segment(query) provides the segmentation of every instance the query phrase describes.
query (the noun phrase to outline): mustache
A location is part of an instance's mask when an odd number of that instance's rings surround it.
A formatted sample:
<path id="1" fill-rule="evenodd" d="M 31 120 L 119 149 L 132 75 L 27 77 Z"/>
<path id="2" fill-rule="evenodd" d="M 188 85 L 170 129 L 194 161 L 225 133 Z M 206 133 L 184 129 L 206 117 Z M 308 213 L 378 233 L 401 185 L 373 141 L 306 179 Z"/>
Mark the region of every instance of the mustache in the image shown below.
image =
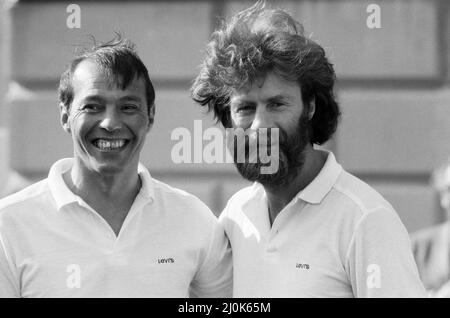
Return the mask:
<path id="1" fill-rule="evenodd" d="M 269 156 L 272 156 L 272 145 L 277 144 L 278 149 L 278 162 L 277 166 L 278 168 L 275 172 L 261 173 L 261 167 L 267 166 L 260 160 L 253 161 L 247 160 L 243 161 L 236 160 L 236 150 L 234 155 L 235 164 L 239 173 L 246 179 L 250 181 L 256 181 L 265 184 L 269 184 L 273 186 L 279 186 L 291 182 L 298 174 L 304 163 L 305 153 L 304 155 L 305 148 L 310 141 L 310 127 L 307 117 L 301 116 L 298 121 L 297 129 L 289 134 L 284 130 L 279 127 L 278 134 L 278 143 L 271 139 L 272 134 L 268 133 L 264 134 L 264 130 L 256 130 L 248 134 L 249 138 L 245 139 L 245 143 L 241 142 L 240 151 L 244 148 L 251 147 L 252 143 L 255 144 L 255 140 L 258 141 L 258 145 L 265 146 L 265 150 L 261 152 L 261 155 L 264 156 L 264 152 L 271 153 Z M 256 154 L 260 154 L 259 150 Z"/>
<path id="2" fill-rule="evenodd" d="M 287 150 L 288 146 L 288 135 L 283 129 L 277 128 L 260 128 L 258 129 L 249 129 L 245 130 L 241 136 L 236 136 L 228 141 L 228 147 L 234 150 L 234 155 L 241 153 L 250 154 L 253 150 L 259 154 L 260 148 L 266 148 L 270 152 L 273 147 L 281 147 Z"/>

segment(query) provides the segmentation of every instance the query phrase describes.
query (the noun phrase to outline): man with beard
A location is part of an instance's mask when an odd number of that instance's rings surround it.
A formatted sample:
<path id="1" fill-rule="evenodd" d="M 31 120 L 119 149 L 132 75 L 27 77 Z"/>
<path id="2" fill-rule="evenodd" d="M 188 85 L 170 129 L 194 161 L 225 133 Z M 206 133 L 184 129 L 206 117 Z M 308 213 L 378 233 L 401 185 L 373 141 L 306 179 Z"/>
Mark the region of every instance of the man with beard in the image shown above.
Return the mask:
<path id="1" fill-rule="evenodd" d="M 234 297 L 417 297 L 425 295 L 411 251 L 408 233 L 391 205 L 371 187 L 342 169 L 331 152 L 314 149 L 313 144 L 324 144 L 335 132 L 340 112 L 333 93 L 335 74 L 325 55 L 323 48 L 303 35 L 303 27 L 283 10 L 269 10 L 262 1 L 239 13 L 213 33 L 201 70 L 192 87 L 192 96 L 195 101 L 211 110 L 225 127 L 246 130 L 248 154 L 245 162 L 236 162 L 236 166 L 243 177 L 256 183 L 234 194 L 220 217 L 232 246 L 234 271 Z M 253 153 L 252 143 L 271 152 L 277 145 L 275 138 L 260 138 L 267 129 L 270 136 L 272 131 L 279 131 L 279 169 L 268 174 L 262 171 L 269 165 L 261 160 L 250 160 Z M 239 145 L 233 145 L 236 152 L 243 148 Z"/>

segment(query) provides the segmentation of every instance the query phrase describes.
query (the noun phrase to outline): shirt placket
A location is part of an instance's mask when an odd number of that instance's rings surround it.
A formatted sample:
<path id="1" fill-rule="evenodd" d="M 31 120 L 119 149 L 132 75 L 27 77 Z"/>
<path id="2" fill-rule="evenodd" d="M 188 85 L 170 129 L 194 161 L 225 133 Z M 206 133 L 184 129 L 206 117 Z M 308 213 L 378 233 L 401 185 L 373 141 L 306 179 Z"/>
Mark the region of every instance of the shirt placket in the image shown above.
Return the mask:
<path id="1" fill-rule="evenodd" d="M 275 219 L 269 232 L 267 237 L 266 246 L 266 254 L 272 254 L 278 251 L 282 243 L 279 238 L 280 233 L 286 225 L 293 213 L 295 213 L 302 209 L 304 205 L 303 202 L 296 197 L 286 206 L 280 212 Z"/>
<path id="2" fill-rule="evenodd" d="M 102 235 L 106 240 L 106 244 L 101 248 L 105 248 L 108 250 L 113 250 L 116 239 L 115 233 L 111 227 L 104 218 L 85 202 L 81 199 L 78 199 L 78 204 L 85 209 L 94 216 L 97 221 L 99 226 L 96 228 L 98 228 L 102 231 L 103 235 Z"/>

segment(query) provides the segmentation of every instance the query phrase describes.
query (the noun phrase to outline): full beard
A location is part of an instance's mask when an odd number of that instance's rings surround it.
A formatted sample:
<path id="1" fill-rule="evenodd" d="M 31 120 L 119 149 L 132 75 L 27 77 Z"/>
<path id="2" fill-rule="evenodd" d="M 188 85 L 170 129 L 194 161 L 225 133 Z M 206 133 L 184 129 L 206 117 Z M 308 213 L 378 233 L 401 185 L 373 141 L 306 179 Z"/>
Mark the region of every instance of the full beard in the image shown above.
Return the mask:
<path id="1" fill-rule="evenodd" d="M 237 158 L 236 154 L 237 148 L 235 148 L 234 162 L 239 173 L 246 179 L 253 182 L 258 182 L 263 185 L 272 186 L 282 186 L 288 184 L 293 181 L 301 170 L 304 164 L 305 158 L 304 150 L 309 142 L 309 124 L 307 118 L 302 114 L 299 120 L 296 132 L 293 134 L 289 135 L 283 130 L 279 128 L 279 158 L 278 169 L 273 173 L 262 173 L 262 167 L 267 167 L 271 163 L 262 163 L 258 158 L 255 163 L 247 162 L 241 163 L 237 162 Z M 249 149 L 248 144 L 248 140 L 246 140 L 246 150 Z M 269 141 L 267 145 L 271 145 Z"/>

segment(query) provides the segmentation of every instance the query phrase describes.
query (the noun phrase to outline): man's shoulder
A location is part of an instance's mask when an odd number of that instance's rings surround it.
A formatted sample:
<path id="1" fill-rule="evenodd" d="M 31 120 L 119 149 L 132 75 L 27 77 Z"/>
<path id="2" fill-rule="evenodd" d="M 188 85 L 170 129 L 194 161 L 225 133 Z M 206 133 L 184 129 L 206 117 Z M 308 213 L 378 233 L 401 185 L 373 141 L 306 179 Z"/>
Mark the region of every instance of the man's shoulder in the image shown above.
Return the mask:
<path id="1" fill-rule="evenodd" d="M 23 189 L 4 198 L 0 199 L 0 217 L 7 215 L 11 213 L 17 214 L 21 211 L 31 211 L 30 207 L 34 207 L 42 201 L 42 197 L 48 195 L 49 190 L 48 187 L 47 179 L 45 179 L 28 186 Z"/>
<path id="2" fill-rule="evenodd" d="M 230 197 L 228 201 L 228 205 L 241 205 L 252 198 L 257 194 L 258 186 L 255 182 L 254 184 L 248 186 L 241 189 L 236 192 Z"/>
<path id="3" fill-rule="evenodd" d="M 153 185 L 155 193 L 154 194 L 157 200 L 161 200 L 165 203 L 175 208 L 177 207 L 181 208 L 185 211 L 188 211 L 205 215 L 212 215 L 212 213 L 208 206 L 201 200 L 196 196 L 186 191 L 172 186 L 166 183 L 156 179 L 152 178 Z"/>
<path id="4" fill-rule="evenodd" d="M 154 178 L 152 178 L 154 189 L 156 193 L 154 194 L 157 195 L 164 196 L 168 196 L 179 199 L 179 200 L 196 201 L 201 201 L 196 196 L 184 190 L 170 185 L 164 182 Z"/>
<path id="5" fill-rule="evenodd" d="M 44 179 L 28 186 L 27 187 L 4 198 L 0 199 L 0 211 L 3 211 L 18 205 L 28 204 L 36 200 L 41 196 L 45 194 L 48 190 L 47 179 Z"/>
<path id="6" fill-rule="evenodd" d="M 353 206 L 363 214 L 367 214 L 373 211 L 382 209 L 394 212 L 394 209 L 390 203 L 376 190 L 371 186 L 362 180 L 344 170 L 340 175 L 333 187 L 333 189 L 338 197 L 342 200 Z"/>
<path id="7" fill-rule="evenodd" d="M 222 212 L 221 217 L 222 218 L 229 216 L 232 214 L 240 213 L 244 213 L 242 207 L 246 203 L 257 196 L 259 192 L 258 191 L 261 186 L 254 182 L 253 184 L 245 187 L 239 190 L 232 195 L 228 200 L 225 208 Z"/>
<path id="8" fill-rule="evenodd" d="M 254 183 L 252 184 L 242 188 L 236 192 L 230 197 L 229 201 L 233 201 L 237 200 L 239 201 L 243 199 L 250 198 L 254 196 L 259 188 L 261 187 L 262 189 L 262 186 L 257 183 Z"/>

